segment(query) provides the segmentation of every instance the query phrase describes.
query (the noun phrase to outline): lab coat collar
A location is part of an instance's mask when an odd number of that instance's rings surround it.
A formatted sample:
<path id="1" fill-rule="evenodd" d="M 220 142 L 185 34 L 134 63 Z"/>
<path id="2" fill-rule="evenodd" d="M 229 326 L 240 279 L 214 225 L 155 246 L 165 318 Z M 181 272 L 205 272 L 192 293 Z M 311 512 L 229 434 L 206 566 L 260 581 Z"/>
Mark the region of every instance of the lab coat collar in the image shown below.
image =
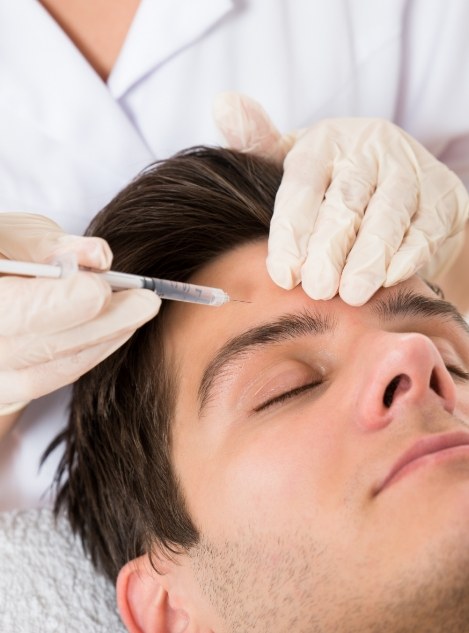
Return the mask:
<path id="1" fill-rule="evenodd" d="M 15 118 L 23 118 L 53 142 L 66 145 L 74 152 L 84 152 L 86 160 L 97 164 L 124 182 L 155 158 L 123 109 L 115 100 L 108 88 L 73 43 L 54 20 L 37 0 L 0 0 L 0 23 L 2 27 L 2 36 L 0 40 L 0 106 L 15 113 Z"/>
<path id="2" fill-rule="evenodd" d="M 215 26 L 240 3 L 235 0 L 141 0 L 122 49 L 108 80 L 108 86 L 115 99 L 119 99 L 142 78 L 182 50 Z"/>

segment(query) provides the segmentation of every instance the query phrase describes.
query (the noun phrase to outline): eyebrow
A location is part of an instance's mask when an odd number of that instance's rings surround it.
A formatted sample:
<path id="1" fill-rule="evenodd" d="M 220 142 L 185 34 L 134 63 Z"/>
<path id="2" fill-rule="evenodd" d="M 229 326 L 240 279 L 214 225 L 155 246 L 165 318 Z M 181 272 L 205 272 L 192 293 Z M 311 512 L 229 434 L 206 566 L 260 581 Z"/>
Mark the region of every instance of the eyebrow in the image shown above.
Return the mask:
<path id="1" fill-rule="evenodd" d="M 333 332 L 337 325 L 336 315 L 322 315 L 311 310 L 306 309 L 299 313 L 286 314 L 271 322 L 254 327 L 228 340 L 217 352 L 205 369 L 198 391 L 199 409 L 199 416 L 201 415 L 214 390 L 216 384 L 223 376 L 231 364 L 253 349 L 264 348 L 307 335 L 319 335 Z M 400 290 L 385 298 L 371 302 L 369 306 L 381 321 L 385 322 L 401 317 L 415 317 L 427 319 L 438 318 L 451 321 L 468 336 L 469 334 L 469 325 L 455 307 L 448 301 L 405 290 Z"/>
<path id="2" fill-rule="evenodd" d="M 443 299 L 420 294 L 410 290 L 400 290 L 390 295 L 384 299 L 372 302 L 370 306 L 373 312 L 383 321 L 387 321 L 399 317 L 439 318 L 453 323 L 468 336 L 469 334 L 469 325 L 453 304 Z"/>
<path id="3" fill-rule="evenodd" d="M 218 351 L 205 369 L 198 391 L 199 411 L 199 417 L 208 401 L 215 384 L 227 369 L 229 365 L 253 349 L 269 347 L 285 341 L 292 340 L 307 335 L 318 335 L 331 332 L 337 324 L 331 315 L 322 315 L 307 309 L 299 313 L 286 314 L 271 322 L 259 325 L 240 334 L 228 340 Z"/>

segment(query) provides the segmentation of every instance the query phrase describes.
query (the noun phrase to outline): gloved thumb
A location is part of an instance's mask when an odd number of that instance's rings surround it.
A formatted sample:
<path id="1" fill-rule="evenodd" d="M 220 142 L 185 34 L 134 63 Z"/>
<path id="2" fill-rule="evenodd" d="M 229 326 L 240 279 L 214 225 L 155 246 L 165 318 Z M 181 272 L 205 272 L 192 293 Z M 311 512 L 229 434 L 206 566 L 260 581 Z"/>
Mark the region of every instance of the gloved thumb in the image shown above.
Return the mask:
<path id="1" fill-rule="evenodd" d="M 66 253 L 75 253 L 79 265 L 97 269 L 108 269 L 112 261 L 112 253 L 108 245 L 103 239 L 96 237 L 84 237 L 67 234 L 54 221 L 41 215 L 22 213 L 0 213 L 0 257 L 12 259 L 39 262 L 43 262 Z"/>
<path id="2" fill-rule="evenodd" d="M 230 148 L 239 150 L 248 153 L 252 153 L 277 162 L 282 162 L 295 141 L 295 135 L 282 136 L 260 104 L 246 95 L 234 92 L 222 92 L 215 97 L 213 105 L 213 114 L 216 125 Z"/>

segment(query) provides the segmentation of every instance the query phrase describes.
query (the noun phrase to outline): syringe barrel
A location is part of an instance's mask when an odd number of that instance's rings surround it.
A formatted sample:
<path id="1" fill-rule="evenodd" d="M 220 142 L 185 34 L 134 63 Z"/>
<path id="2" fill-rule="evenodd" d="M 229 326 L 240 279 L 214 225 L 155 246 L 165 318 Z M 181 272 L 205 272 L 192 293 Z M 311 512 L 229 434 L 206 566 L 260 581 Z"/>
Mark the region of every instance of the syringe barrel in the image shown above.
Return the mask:
<path id="1" fill-rule="evenodd" d="M 219 306 L 229 301 L 229 298 L 224 291 L 220 289 L 169 280 L 165 280 L 154 278 L 145 278 L 145 283 L 144 287 L 154 290 L 161 298 L 186 302 L 196 303 L 206 305 Z"/>

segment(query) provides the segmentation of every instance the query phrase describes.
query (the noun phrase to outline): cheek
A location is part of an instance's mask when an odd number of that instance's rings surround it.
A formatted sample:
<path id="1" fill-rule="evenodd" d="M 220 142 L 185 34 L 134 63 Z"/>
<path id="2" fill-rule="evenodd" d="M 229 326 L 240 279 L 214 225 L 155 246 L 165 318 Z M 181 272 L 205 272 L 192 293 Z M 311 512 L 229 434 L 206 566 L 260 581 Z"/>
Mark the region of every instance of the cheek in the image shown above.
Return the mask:
<path id="1" fill-rule="evenodd" d="M 344 496 L 344 489 L 346 462 L 342 446 L 335 435 L 337 429 L 325 412 L 318 410 L 309 414 L 306 407 L 302 415 L 289 415 L 281 420 L 277 418 L 253 423 L 236 434 L 229 434 L 221 446 L 217 447 L 191 474 L 187 473 L 184 479 L 190 483 L 187 491 L 190 509 L 199 528 L 208 535 L 224 534 L 228 539 L 230 531 L 234 535 L 244 527 L 255 528 L 260 532 L 291 529 L 293 524 L 302 525 L 306 522 L 320 531 L 332 521 Z"/>
<path id="2" fill-rule="evenodd" d="M 462 420 L 469 426 L 469 386 L 461 386 L 457 388 L 457 403 L 455 411 L 455 415 Z"/>

